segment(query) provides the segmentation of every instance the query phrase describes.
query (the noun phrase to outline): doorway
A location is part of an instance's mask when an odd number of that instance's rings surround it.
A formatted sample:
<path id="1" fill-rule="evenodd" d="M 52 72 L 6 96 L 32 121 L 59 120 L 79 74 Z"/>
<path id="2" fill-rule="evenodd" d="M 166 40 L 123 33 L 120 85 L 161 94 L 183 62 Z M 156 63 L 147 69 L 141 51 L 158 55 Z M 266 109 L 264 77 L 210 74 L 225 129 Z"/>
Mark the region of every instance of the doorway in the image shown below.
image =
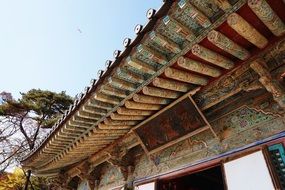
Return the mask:
<path id="1" fill-rule="evenodd" d="M 221 166 L 217 166 L 212 168 L 198 172 L 170 179 L 160 180 L 158 182 L 158 190 L 223 190 L 224 188 L 224 184 Z"/>

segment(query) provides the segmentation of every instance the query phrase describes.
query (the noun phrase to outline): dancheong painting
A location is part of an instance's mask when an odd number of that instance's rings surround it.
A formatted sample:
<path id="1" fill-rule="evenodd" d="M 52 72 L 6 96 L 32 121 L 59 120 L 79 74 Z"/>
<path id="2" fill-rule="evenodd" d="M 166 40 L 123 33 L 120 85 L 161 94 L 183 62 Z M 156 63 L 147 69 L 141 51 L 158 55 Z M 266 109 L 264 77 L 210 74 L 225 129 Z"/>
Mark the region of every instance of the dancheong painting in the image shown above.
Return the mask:
<path id="1" fill-rule="evenodd" d="M 207 125 L 204 120 L 194 105 L 189 98 L 187 98 L 165 111 L 157 117 L 151 120 L 139 128 L 135 129 L 135 131 L 140 138 L 145 147 L 149 152 L 169 143 L 174 140 L 178 139 L 199 128 Z"/>

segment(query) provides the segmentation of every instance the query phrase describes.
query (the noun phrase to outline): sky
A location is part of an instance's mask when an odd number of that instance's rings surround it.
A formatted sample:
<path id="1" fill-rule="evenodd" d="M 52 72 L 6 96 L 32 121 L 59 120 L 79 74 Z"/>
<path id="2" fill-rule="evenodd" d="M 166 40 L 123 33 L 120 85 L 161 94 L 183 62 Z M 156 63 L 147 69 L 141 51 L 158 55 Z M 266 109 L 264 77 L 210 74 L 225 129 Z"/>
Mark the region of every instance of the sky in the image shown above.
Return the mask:
<path id="1" fill-rule="evenodd" d="M 91 0 L 0 0 L 0 77 L 0 92 L 4 91 L 11 92 L 15 99 L 20 97 L 19 92 L 26 92 L 33 88 L 53 91 L 57 92 L 64 91 L 69 95 L 74 96 L 82 91 L 89 83 L 92 78 L 97 78 L 97 71 L 100 69 L 105 69 L 105 61 L 109 59 L 113 60 L 113 53 L 115 49 L 123 50 L 123 39 L 126 37 L 133 39 L 135 38 L 134 28 L 136 24 L 141 24 L 145 25 L 147 23 L 146 12 L 149 8 L 153 8 L 157 10 L 163 4 L 162 0 L 109 0 L 107 1 Z"/>

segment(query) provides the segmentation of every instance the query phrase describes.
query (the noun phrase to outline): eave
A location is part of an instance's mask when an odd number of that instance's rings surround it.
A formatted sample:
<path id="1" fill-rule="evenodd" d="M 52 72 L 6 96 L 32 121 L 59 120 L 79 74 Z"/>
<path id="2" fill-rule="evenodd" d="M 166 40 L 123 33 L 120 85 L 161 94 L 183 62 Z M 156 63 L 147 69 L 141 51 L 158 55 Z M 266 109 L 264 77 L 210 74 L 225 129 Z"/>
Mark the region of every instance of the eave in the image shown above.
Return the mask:
<path id="1" fill-rule="evenodd" d="M 228 6 L 217 4 L 218 10 L 215 15 L 209 18 L 206 14 L 200 11 L 196 12 L 205 22 L 196 22 L 195 18 L 179 16 L 189 10 L 190 3 L 185 5 L 183 1 L 166 1 L 159 11 L 151 17 L 147 25 L 141 30 L 141 26 L 136 27 L 138 35 L 130 44 L 126 43 L 126 48 L 123 52 L 115 51 L 115 62 L 108 62 L 106 71 L 100 71 L 98 80 L 92 83 L 57 124 L 53 128 L 50 134 L 22 160 L 23 165 L 36 171 L 53 171 L 68 166 L 85 159 L 103 150 L 130 132 L 131 129 L 138 125 L 146 119 L 186 93 L 198 87 L 204 88 L 227 73 L 247 62 L 270 46 L 271 42 L 275 42 L 283 38 L 284 28 L 280 27 L 281 32 L 272 32 L 252 10 L 244 0 L 240 0 Z M 236 17 L 235 12 L 243 18 L 239 23 L 246 20 L 261 37 L 257 35 L 253 36 L 247 35 L 248 31 L 241 34 L 228 17 Z M 284 22 L 285 18 L 283 1 L 269 4 L 273 10 L 272 14 L 276 14 Z M 226 39 L 233 40 L 228 44 L 218 43 L 214 40 L 224 35 Z M 152 58 L 142 59 L 148 53 Z M 192 24 L 196 29 L 187 26 L 187 22 Z M 169 29 L 172 21 L 176 27 Z M 167 31 L 172 37 L 167 36 L 163 31 Z M 233 51 L 240 48 L 241 54 Z M 256 42 L 249 38 L 259 38 Z M 230 51 L 227 45 L 234 47 Z M 247 26 L 242 24 L 241 28 Z M 195 61 L 194 65 L 191 59 Z"/>

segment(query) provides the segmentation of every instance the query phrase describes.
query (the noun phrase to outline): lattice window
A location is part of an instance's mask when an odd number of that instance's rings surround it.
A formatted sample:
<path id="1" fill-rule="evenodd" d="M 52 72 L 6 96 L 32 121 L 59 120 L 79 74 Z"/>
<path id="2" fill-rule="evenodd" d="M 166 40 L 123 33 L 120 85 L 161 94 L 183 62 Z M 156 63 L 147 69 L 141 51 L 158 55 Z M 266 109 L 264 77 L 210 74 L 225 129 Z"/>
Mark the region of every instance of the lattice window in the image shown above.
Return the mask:
<path id="1" fill-rule="evenodd" d="M 283 189 L 285 190 L 285 152 L 284 145 L 280 143 L 268 147 L 272 163 L 277 174 L 279 178 L 280 183 L 282 188 Z"/>

